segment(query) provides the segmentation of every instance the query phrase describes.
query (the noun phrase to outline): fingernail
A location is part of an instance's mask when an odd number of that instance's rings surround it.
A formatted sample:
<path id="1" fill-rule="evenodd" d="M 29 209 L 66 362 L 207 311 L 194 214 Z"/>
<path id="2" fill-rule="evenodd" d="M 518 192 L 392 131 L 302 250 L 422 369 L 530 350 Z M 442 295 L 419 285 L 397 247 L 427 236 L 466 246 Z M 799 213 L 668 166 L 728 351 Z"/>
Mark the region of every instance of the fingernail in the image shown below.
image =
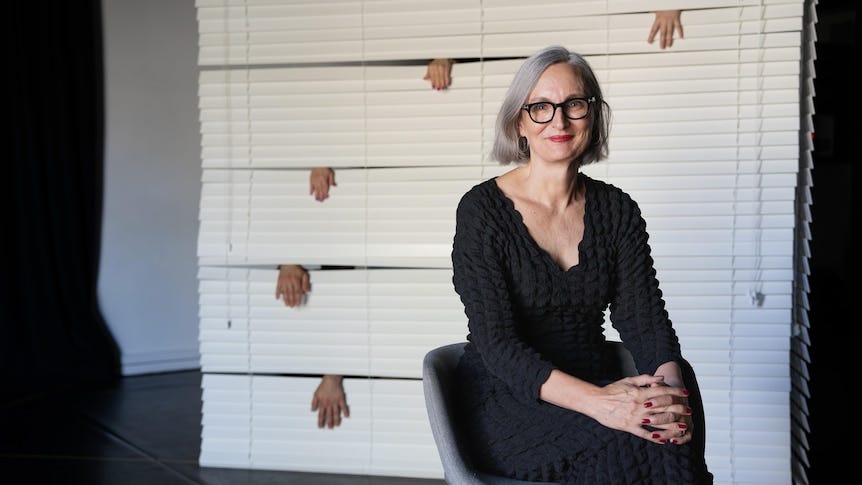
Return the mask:
<path id="1" fill-rule="evenodd" d="M 652 436 L 653 439 L 656 439 L 660 437 L 661 436 L 657 433 L 653 433 Z"/>
<path id="2" fill-rule="evenodd" d="M 672 439 L 671 442 L 673 444 L 677 444 L 679 443 L 678 440 L 674 439 Z"/>
<path id="3" fill-rule="evenodd" d="M 648 402 L 644 403 L 644 405 L 645 408 L 649 408 L 653 406 L 653 403 L 652 402 Z"/>
<path id="4" fill-rule="evenodd" d="M 642 424 L 648 424 L 652 421 L 649 420 L 651 419 L 645 418 L 643 419 L 642 420 Z"/>
<path id="5" fill-rule="evenodd" d="M 687 389 L 683 389 L 683 395 L 687 396 L 689 395 L 689 391 Z"/>
<path id="6" fill-rule="evenodd" d="M 687 429 L 687 425 L 683 423 L 679 423 L 678 425 L 679 429 Z"/>
<path id="7" fill-rule="evenodd" d="M 664 444 L 668 441 L 664 439 L 658 441 L 662 444 Z"/>
<path id="8" fill-rule="evenodd" d="M 692 409 L 687 407 L 686 409 L 686 413 L 688 414 L 692 414 L 693 412 L 693 410 Z"/>

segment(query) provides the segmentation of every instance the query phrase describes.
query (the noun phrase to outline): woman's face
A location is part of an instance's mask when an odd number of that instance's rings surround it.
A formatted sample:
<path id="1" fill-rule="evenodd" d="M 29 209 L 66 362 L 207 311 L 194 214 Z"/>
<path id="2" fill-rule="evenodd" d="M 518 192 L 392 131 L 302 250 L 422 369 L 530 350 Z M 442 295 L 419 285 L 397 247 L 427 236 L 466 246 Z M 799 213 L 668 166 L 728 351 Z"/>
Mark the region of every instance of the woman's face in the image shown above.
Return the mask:
<path id="1" fill-rule="evenodd" d="M 568 163 L 582 152 L 587 145 L 589 136 L 589 116 L 576 120 L 571 120 L 565 117 L 561 108 L 557 108 L 550 122 L 542 124 L 533 122 L 526 110 L 522 110 L 518 127 L 520 135 L 525 137 L 530 145 L 530 162 Z M 540 102 L 560 103 L 574 97 L 586 97 L 580 80 L 573 67 L 566 63 L 556 63 L 545 69 L 524 104 Z"/>

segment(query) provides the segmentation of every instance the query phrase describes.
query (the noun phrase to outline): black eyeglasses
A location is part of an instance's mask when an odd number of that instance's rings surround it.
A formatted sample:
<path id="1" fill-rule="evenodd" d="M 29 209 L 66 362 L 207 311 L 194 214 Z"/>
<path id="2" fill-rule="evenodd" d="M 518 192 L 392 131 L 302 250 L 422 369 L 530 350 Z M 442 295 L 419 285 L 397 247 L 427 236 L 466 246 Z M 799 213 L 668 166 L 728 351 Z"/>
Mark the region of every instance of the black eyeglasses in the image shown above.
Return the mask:
<path id="1" fill-rule="evenodd" d="M 596 100 L 595 96 L 587 98 L 575 97 L 566 100 L 560 103 L 553 103 L 545 101 L 526 104 L 521 107 L 526 111 L 533 122 L 543 124 L 550 122 L 554 117 L 557 108 L 561 108 L 564 116 L 570 120 L 576 120 L 581 119 L 587 116 L 591 106 Z"/>

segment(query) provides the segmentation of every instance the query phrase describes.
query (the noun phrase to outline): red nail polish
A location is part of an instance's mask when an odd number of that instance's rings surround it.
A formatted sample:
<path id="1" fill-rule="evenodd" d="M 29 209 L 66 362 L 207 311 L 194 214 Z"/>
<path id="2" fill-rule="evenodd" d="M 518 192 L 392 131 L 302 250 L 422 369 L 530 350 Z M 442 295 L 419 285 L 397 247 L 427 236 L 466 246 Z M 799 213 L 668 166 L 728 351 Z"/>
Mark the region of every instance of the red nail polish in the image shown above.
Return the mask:
<path id="1" fill-rule="evenodd" d="M 642 420 L 642 424 L 648 424 L 652 421 L 649 420 L 651 419 L 645 418 L 643 419 Z"/>
<path id="2" fill-rule="evenodd" d="M 653 403 L 652 402 L 648 402 L 644 403 L 644 405 L 645 408 L 649 408 L 653 406 Z"/>
<path id="3" fill-rule="evenodd" d="M 673 444 L 677 444 L 679 443 L 678 440 L 674 439 L 672 439 L 671 442 Z"/>
<path id="4" fill-rule="evenodd" d="M 686 409 L 686 413 L 690 415 L 691 413 L 692 415 L 693 411 L 692 409 L 687 407 Z"/>
<path id="5" fill-rule="evenodd" d="M 656 439 L 660 437 L 661 436 L 657 433 L 653 433 L 652 436 L 653 439 Z"/>
<path id="6" fill-rule="evenodd" d="M 679 423 L 678 425 L 679 429 L 687 429 L 687 425 L 683 423 Z"/>
<path id="7" fill-rule="evenodd" d="M 683 389 L 683 395 L 687 396 L 689 395 L 689 391 L 687 389 Z"/>
<path id="8" fill-rule="evenodd" d="M 664 439 L 658 441 L 662 444 L 664 444 L 668 441 Z"/>

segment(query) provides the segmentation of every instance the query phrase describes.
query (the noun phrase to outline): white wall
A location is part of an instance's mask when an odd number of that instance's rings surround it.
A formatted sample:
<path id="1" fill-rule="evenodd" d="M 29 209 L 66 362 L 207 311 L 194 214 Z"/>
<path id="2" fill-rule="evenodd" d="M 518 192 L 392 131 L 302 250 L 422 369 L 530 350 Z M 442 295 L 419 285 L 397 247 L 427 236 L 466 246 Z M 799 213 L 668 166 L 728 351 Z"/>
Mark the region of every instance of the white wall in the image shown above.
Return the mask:
<path id="1" fill-rule="evenodd" d="M 196 240 L 201 168 L 197 99 L 197 27 L 193 0 L 103 0 L 106 107 L 106 136 L 104 206 L 99 298 L 105 318 L 121 350 L 124 375 L 195 368 L 199 366 Z"/>

